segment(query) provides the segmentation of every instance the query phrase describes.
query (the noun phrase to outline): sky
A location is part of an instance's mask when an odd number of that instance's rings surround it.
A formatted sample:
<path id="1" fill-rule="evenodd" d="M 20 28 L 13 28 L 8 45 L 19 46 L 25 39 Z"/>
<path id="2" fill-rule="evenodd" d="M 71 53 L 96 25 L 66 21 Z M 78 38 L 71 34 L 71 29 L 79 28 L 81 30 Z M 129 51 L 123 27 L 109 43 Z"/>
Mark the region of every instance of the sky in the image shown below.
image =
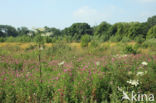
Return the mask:
<path id="1" fill-rule="evenodd" d="M 7 25 L 11 25 L 17 27 L 25 26 L 29 28 L 38 27 L 42 27 L 46 26 L 51 27 L 57 27 L 55 28 L 63 29 L 70 26 L 74 23 L 81 22 L 85 22 L 93 26 L 97 25 L 103 21 L 107 21 L 109 23 L 113 24 L 119 22 L 130 22 L 134 21 L 145 22 L 149 16 L 150 17 L 156 15 L 156 0 L 0 0 L 0 24 Z"/>

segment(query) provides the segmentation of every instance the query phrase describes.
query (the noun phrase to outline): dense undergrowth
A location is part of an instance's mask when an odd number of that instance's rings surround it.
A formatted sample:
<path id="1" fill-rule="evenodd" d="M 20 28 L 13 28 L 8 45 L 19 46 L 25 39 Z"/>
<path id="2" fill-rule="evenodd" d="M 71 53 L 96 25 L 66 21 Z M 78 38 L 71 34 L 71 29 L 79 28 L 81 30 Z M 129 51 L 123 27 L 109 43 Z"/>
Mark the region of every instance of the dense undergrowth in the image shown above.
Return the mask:
<path id="1" fill-rule="evenodd" d="M 0 103 L 120 103 L 124 92 L 126 92 L 129 96 L 133 90 L 135 93 L 154 94 L 156 97 L 156 55 L 155 48 L 152 41 L 147 41 L 141 44 L 137 43 L 132 44 L 130 43 L 106 43 L 102 44 L 95 40 L 88 44 L 88 46 L 83 48 L 79 47 L 73 46 L 64 42 L 59 42 L 50 46 L 43 46 L 40 52 L 41 60 L 39 65 L 38 54 L 39 56 L 38 47 L 36 44 L 30 44 L 29 47 L 23 49 L 17 44 L 14 46 L 5 45 L 0 47 Z M 40 76 L 40 65 L 42 72 L 42 76 Z M 122 102 L 128 102 L 128 99 Z"/>

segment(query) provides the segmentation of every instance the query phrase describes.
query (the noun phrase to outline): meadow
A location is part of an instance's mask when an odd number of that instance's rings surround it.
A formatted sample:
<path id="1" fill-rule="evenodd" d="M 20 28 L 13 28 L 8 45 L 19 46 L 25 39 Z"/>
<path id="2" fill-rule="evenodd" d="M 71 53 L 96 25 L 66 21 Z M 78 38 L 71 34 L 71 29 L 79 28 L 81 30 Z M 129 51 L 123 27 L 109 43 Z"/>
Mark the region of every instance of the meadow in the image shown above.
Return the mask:
<path id="1" fill-rule="evenodd" d="M 122 103 L 130 103 L 130 100 L 122 100 L 123 93 L 127 93 L 130 97 L 133 90 L 136 93 L 145 94 L 149 95 L 152 94 L 156 96 L 156 51 L 155 40 L 153 44 L 149 45 L 151 43 L 144 43 L 140 44 L 135 42 L 112 42 L 98 43 L 98 41 L 94 41 L 89 43 L 87 47 L 82 47 L 80 43 L 68 43 L 61 41 L 63 42 L 52 43 L 47 43 L 43 45 L 39 48 L 37 43 L 7 43 L 9 42 L 0 43 L 0 103 Z M 147 103 L 151 103 L 153 98 L 144 97 L 142 103 L 146 100 Z M 134 103 L 140 101 L 137 99 L 139 101 L 133 101 Z"/>

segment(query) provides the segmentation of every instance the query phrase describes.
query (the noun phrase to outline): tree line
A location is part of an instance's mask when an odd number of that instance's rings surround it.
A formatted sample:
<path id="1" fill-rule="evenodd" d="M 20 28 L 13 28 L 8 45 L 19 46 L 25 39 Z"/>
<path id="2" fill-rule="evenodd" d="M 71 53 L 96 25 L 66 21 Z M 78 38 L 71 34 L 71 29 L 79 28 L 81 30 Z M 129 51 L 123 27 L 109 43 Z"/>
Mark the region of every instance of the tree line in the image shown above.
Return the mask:
<path id="1" fill-rule="evenodd" d="M 96 38 L 101 40 L 102 41 L 106 41 L 110 40 L 115 42 L 119 41 L 138 40 L 143 40 L 147 39 L 156 38 L 156 16 L 151 16 L 153 17 L 149 17 L 146 22 L 119 22 L 112 25 L 107 22 L 103 22 L 100 24 L 96 26 L 91 27 L 89 24 L 85 23 L 75 23 L 68 27 L 62 30 L 55 28 L 51 28 L 46 26 L 42 29 L 44 29 L 42 37 L 43 35 L 44 37 L 46 42 L 54 42 L 58 40 L 65 40 L 69 42 L 73 42 L 74 41 L 79 42 L 83 36 L 87 35 L 92 39 Z M 29 29 L 26 27 L 15 28 L 15 27 L 8 25 L 0 25 L 0 41 L 18 41 L 29 42 L 34 40 L 37 35 L 36 30 L 30 29 Z"/>

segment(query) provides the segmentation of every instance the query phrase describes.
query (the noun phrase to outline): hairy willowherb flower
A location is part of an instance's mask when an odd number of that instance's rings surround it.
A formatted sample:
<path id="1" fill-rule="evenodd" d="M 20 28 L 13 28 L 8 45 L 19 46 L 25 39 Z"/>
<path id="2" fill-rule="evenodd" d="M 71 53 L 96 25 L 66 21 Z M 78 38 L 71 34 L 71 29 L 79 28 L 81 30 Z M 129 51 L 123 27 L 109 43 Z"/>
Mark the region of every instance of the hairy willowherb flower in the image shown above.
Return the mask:
<path id="1" fill-rule="evenodd" d="M 143 60 L 142 65 L 146 65 L 144 66 L 148 65 L 148 63 L 144 61 Z"/>
<path id="2" fill-rule="evenodd" d="M 130 80 L 126 82 L 134 86 L 138 86 L 139 85 L 139 81 L 137 80 Z"/>

